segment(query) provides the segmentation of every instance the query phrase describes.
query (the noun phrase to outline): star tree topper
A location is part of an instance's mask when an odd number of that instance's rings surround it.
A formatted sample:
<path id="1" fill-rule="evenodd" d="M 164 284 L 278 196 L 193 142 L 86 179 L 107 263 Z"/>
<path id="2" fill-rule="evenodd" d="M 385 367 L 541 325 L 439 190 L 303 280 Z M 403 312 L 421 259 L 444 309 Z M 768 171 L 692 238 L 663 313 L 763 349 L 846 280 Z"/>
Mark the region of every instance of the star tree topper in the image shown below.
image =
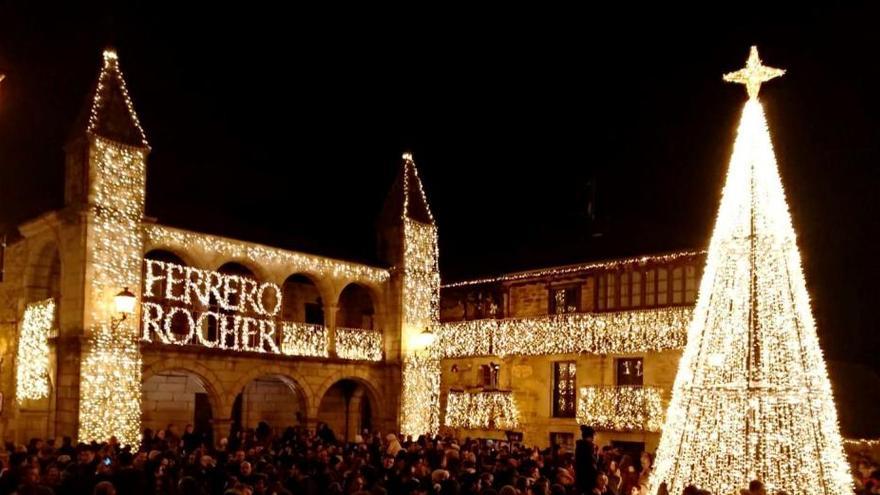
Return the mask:
<path id="1" fill-rule="evenodd" d="M 751 46 L 750 54 L 745 67 L 737 71 L 725 74 L 722 78 L 728 82 L 740 83 L 745 85 L 750 99 L 757 99 L 761 84 L 774 78 L 782 76 L 786 70 L 765 66 L 763 65 L 756 46 Z"/>

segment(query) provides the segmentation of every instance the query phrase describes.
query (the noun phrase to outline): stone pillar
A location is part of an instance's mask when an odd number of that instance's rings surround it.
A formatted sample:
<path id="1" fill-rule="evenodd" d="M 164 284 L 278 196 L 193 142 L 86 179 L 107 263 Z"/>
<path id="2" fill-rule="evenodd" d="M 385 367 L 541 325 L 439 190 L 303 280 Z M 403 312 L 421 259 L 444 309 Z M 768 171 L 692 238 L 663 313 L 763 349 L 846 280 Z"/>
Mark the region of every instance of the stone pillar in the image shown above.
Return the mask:
<path id="1" fill-rule="evenodd" d="M 338 306 L 334 305 L 325 305 L 325 324 L 327 329 L 328 343 L 328 351 L 329 357 L 334 358 L 338 357 L 336 349 L 336 323 L 338 310 Z"/>

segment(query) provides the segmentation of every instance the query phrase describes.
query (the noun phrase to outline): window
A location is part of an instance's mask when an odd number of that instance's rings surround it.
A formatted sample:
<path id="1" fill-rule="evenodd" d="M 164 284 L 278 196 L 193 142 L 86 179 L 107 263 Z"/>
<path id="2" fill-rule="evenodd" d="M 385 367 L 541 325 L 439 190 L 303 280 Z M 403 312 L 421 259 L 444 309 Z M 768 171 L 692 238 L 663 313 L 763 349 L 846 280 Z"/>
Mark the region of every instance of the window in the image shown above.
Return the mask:
<path id="1" fill-rule="evenodd" d="M 580 287 L 567 287 L 565 288 L 556 288 L 551 290 L 550 309 L 550 314 L 560 314 L 578 312 L 580 309 Z"/>
<path id="2" fill-rule="evenodd" d="M 664 305 L 668 304 L 668 270 L 665 268 L 659 268 L 657 271 L 657 305 Z"/>
<path id="3" fill-rule="evenodd" d="M 643 385 L 644 374 L 643 365 L 643 358 L 621 358 L 616 360 L 616 377 L 618 386 L 639 386 Z"/>
<path id="4" fill-rule="evenodd" d="M 553 389 L 553 417 L 575 417 L 576 405 L 576 363 L 572 361 L 554 362 Z"/>
<path id="5" fill-rule="evenodd" d="M 602 310 L 606 309 L 607 278 L 603 274 L 596 277 L 596 282 L 598 287 L 597 294 L 597 309 L 601 311 Z"/>
<path id="6" fill-rule="evenodd" d="M 652 308 L 656 303 L 655 292 L 656 294 L 656 270 L 648 270 L 645 275 L 645 305 Z"/>
<path id="7" fill-rule="evenodd" d="M 611 310 L 616 308 L 616 273 L 607 273 L 607 282 L 608 284 L 606 298 L 606 305 L 607 309 Z"/>
<path id="8" fill-rule="evenodd" d="M 626 272 L 620 275 L 620 308 L 626 308 L 630 306 L 630 274 Z"/>
<path id="9" fill-rule="evenodd" d="M 480 365 L 479 370 L 479 385 L 485 388 L 492 389 L 498 389 L 498 376 L 500 369 L 500 365 L 495 363 L 490 363 L 488 364 Z"/>
<path id="10" fill-rule="evenodd" d="M 684 286 L 683 275 L 683 271 L 682 267 L 674 267 L 672 274 L 672 304 L 679 304 L 683 303 L 683 292 Z"/>
<path id="11" fill-rule="evenodd" d="M 685 267 L 685 302 L 692 303 L 696 300 L 696 287 L 697 283 L 696 278 L 696 269 L 693 265 L 689 265 Z"/>
<path id="12" fill-rule="evenodd" d="M 633 271 L 631 277 L 632 277 L 631 300 L 631 306 L 635 308 L 636 307 L 642 307 L 642 276 L 641 272 Z"/>

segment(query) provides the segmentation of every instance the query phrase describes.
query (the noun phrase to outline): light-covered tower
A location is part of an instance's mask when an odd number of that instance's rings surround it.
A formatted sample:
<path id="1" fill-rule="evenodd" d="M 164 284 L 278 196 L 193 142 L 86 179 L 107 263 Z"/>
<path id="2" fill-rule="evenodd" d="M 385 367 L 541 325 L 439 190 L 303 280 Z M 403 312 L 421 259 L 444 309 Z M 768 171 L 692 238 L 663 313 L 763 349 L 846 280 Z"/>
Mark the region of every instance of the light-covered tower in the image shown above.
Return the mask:
<path id="1" fill-rule="evenodd" d="M 130 99 L 115 50 L 104 50 L 101 70 L 94 89 L 67 145 L 65 196 L 66 210 L 79 214 L 84 238 L 84 282 L 79 392 L 78 438 L 81 442 L 103 441 L 114 435 L 123 443 L 136 443 L 140 438 L 141 362 L 137 333 L 138 320 L 136 316 L 120 320 L 114 306 L 114 295 L 127 288 L 136 294 L 140 293 L 143 246 L 141 223 L 144 212 L 146 159 L 150 149 Z"/>
<path id="2" fill-rule="evenodd" d="M 380 254 L 392 270 L 390 314 L 398 314 L 399 339 L 389 339 L 389 348 L 385 350 L 389 356 L 400 356 L 402 375 L 402 389 L 400 403 L 400 428 L 402 433 L 414 435 L 437 432 L 439 425 L 439 362 L 425 337 L 438 319 L 440 279 L 438 261 L 437 229 L 411 154 L 404 153 L 400 171 L 385 205 L 380 225 Z"/>

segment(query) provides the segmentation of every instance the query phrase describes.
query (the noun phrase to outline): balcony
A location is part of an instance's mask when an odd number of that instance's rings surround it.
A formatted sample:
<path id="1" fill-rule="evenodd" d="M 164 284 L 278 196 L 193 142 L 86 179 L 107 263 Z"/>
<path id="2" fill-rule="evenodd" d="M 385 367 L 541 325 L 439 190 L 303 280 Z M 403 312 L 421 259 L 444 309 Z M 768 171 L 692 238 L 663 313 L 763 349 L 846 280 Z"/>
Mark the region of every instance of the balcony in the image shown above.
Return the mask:
<path id="1" fill-rule="evenodd" d="M 599 430 L 656 432 L 661 429 L 664 418 L 661 389 L 657 387 L 629 386 L 588 386 L 580 388 L 577 412 L 577 419 L 578 423 L 592 426 Z"/>
<path id="2" fill-rule="evenodd" d="M 451 389 L 448 394 L 444 425 L 453 428 L 493 430 L 510 430 L 515 429 L 519 426 L 520 414 L 511 390 L 482 390 L 473 392 Z"/>
<path id="3" fill-rule="evenodd" d="M 481 356 L 576 354 L 581 353 L 600 354 L 661 351 L 683 348 L 692 311 L 692 307 L 668 307 L 655 309 L 597 313 L 573 313 L 523 318 L 489 319 L 440 323 L 436 328 L 441 354 L 447 358 Z"/>
<path id="4" fill-rule="evenodd" d="M 281 352 L 285 355 L 296 356 L 329 357 L 328 344 L 328 335 L 327 328 L 323 325 L 294 322 L 282 322 L 282 333 Z"/>
<path id="5" fill-rule="evenodd" d="M 337 356 L 342 359 L 374 361 L 382 361 L 382 347 L 383 343 L 382 334 L 380 331 L 369 330 L 357 328 L 337 327 L 335 343 Z"/>

